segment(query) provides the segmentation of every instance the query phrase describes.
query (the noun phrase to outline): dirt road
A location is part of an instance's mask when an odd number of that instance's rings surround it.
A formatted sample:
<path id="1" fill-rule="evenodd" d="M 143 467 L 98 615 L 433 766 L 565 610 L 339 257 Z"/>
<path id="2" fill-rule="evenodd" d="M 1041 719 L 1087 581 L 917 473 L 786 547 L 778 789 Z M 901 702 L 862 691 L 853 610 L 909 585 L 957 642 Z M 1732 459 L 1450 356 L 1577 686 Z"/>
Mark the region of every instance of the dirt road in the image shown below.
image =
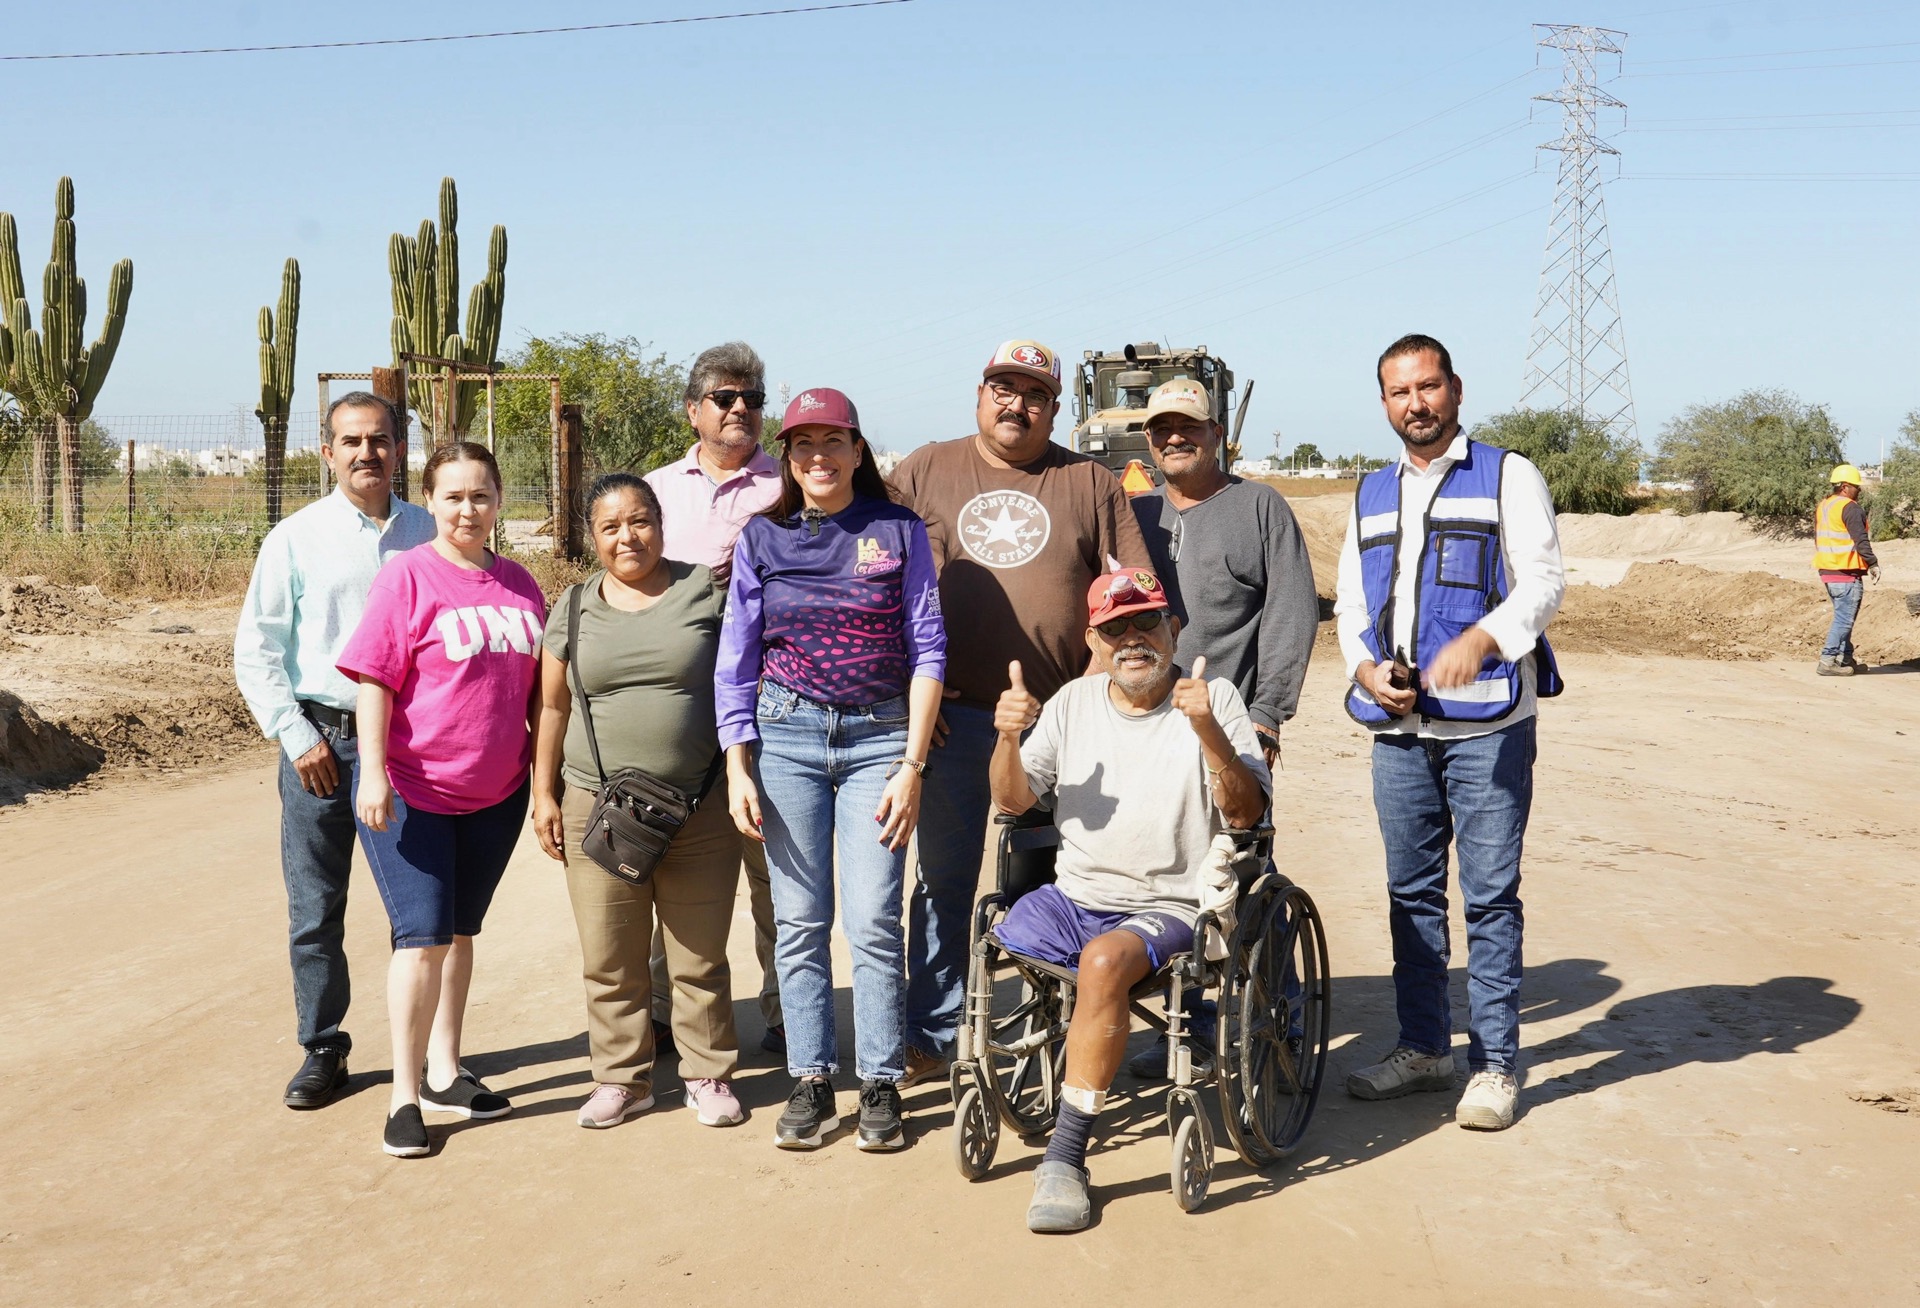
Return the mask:
<path id="1" fill-rule="evenodd" d="M 1098 1226 L 1078 1237 L 1040 1239 L 1021 1227 L 1035 1152 L 1007 1138 L 993 1175 L 970 1186 L 953 1170 L 945 1089 L 909 1093 L 914 1147 L 896 1156 L 859 1155 L 845 1135 L 812 1156 L 776 1152 L 769 1136 L 788 1081 L 757 1049 L 740 1078 L 752 1120 L 731 1132 L 700 1128 L 682 1106 L 670 1068 L 655 1112 L 604 1134 L 572 1125 L 587 1079 L 576 945 L 561 880 L 530 840 L 522 843 L 481 943 L 468 1061 L 517 1103 L 503 1122 L 433 1127 L 443 1146 L 423 1162 L 386 1159 L 377 1148 L 385 1101 L 384 917 L 368 880 L 356 881 L 348 943 L 357 967 L 353 1094 L 318 1114 L 288 1112 L 277 1095 L 295 1065 L 269 752 L 222 772 L 42 796 L 0 813 L 0 1301 L 23 1304 L 339 1302 L 613 1304 L 1102 1302 L 1473 1303 L 1885 1304 L 1919 1297 L 1920 1040 L 1911 1023 L 1920 972 L 1913 795 L 1920 786 L 1920 675 L 1816 681 L 1800 663 L 1711 663 L 1573 655 L 1570 692 L 1545 717 L 1527 885 L 1526 1114 L 1509 1133 L 1475 1136 L 1450 1124 L 1450 1096 L 1363 1105 L 1338 1093 L 1339 1078 L 1390 1042 L 1390 987 L 1365 743 L 1337 712 L 1332 661 L 1317 664 L 1282 782 L 1283 857 L 1326 913 L 1336 976 L 1332 1089 L 1295 1164 L 1264 1177 L 1223 1160 L 1206 1210 L 1183 1218 L 1168 1197 L 1159 1097 L 1124 1079 L 1093 1158 Z M 757 1009 L 740 1004 L 743 1042 L 758 1044 Z"/>

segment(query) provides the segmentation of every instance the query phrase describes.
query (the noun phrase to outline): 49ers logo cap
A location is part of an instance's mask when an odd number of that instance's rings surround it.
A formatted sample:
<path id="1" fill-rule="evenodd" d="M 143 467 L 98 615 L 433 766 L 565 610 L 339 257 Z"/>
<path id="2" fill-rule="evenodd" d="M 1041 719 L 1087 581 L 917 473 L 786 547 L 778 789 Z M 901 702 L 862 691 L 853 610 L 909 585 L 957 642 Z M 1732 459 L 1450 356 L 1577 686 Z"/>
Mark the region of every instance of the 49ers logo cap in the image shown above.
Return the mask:
<path id="1" fill-rule="evenodd" d="M 1011 373 L 1033 377 L 1045 384 L 1051 394 L 1057 397 L 1062 389 L 1060 360 L 1056 353 L 1036 341 L 1015 339 L 1003 342 L 994 353 L 983 371 L 983 379 L 997 375 Z"/>

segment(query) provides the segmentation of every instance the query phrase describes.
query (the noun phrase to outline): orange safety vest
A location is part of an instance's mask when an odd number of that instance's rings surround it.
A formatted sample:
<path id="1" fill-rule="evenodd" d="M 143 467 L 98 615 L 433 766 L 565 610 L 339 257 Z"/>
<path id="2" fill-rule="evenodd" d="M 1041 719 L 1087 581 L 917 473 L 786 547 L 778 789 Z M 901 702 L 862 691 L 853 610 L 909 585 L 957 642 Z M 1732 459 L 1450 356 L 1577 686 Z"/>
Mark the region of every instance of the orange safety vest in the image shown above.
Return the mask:
<path id="1" fill-rule="evenodd" d="M 1814 559 L 1815 570 L 1823 572 L 1864 572 L 1869 567 L 1856 548 L 1843 516 L 1844 508 L 1852 502 L 1844 495 L 1832 494 L 1821 502 L 1816 512 L 1816 547 Z"/>

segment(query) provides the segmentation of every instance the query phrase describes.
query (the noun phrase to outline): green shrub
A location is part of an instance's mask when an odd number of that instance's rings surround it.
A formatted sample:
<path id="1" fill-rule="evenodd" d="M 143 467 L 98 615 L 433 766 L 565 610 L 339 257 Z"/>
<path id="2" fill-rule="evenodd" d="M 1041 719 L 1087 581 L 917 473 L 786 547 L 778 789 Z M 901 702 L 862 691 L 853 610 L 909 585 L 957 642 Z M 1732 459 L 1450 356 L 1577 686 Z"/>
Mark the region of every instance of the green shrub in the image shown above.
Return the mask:
<path id="1" fill-rule="evenodd" d="M 1491 417 L 1477 425 L 1470 434 L 1473 439 L 1521 454 L 1541 469 L 1558 512 L 1628 514 L 1638 506 L 1633 493 L 1639 481 L 1642 451 L 1636 442 L 1616 437 L 1583 416 L 1562 411 L 1521 409 Z"/>

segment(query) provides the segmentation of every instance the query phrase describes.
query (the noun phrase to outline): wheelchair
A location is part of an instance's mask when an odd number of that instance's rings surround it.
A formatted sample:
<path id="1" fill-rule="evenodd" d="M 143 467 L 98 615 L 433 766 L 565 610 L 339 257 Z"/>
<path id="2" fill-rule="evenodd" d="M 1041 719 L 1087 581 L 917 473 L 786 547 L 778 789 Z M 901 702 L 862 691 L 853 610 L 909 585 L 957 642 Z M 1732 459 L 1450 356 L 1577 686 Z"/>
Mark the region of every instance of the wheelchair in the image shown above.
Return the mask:
<path id="1" fill-rule="evenodd" d="M 1175 956 L 1130 992 L 1129 1009 L 1166 1037 L 1169 1078 L 1167 1118 L 1172 1147 L 1171 1193 L 1181 1210 L 1193 1213 L 1205 1201 L 1213 1169 L 1214 1137 L 1202 1093 L 1210 1081 L 1219 1095 L 1220 1115 L 1233 1148 L 1249 1167 L 1263 1170 L 1296 1151 L 1313 1114 L 1325 1069 L 1331 1018 L 1328 960 L 1322 921 L 1309 895 L 1271 865 L 1271 829 L 1235 833 L 1236 921 L 1222 962 L 1206 961 L 1207 929 L 1220 927 L 1214 914 L 1204 911 L 1196 924 L 1194 953 Z M 1074 971 L 1006 950 L 994 929 L 1019 897 L 1051 881 L 1060 837 L 1049 812 L 1037 808 L 1022 816 L 1000 816 L 995 887 L 976 905 L 964 1017 L 950 1073 L 956 1121 L 952 1147 L 959 1170 L 969 1181 L 983 1178 L 992 1166 L 1002 1125 L 1024 1137 L 1043 1137 L 1054 1125 L 1063 1086 L 1066 1039 L 1077 984 Z M 1213 1072 L 1197 1076 L 1186 1040 L 1189 1022 L 1184 1003 L 1195 986 L 1215 997 L 1218 1011 Z M 1142 1002 L 1167 992 L 1164 1011 Z"/>

